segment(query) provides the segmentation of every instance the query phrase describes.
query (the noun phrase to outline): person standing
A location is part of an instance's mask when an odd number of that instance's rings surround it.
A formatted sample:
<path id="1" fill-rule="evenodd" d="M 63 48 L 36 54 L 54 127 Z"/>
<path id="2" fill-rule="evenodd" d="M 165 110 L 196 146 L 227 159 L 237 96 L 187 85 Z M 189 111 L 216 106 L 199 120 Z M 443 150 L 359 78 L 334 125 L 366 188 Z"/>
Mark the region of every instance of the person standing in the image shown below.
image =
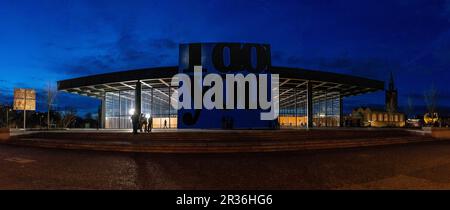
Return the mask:
<path id="1" fill-rule="evenodd" d="M 144 130 L 144 132 L 147 132 L 148 128 L 148 118 L 144 116 L 142 116 L 142 126 Z"/>
<path id="2" fill-rule="evenodd" d="M 164 120 L 164 129 L 168 128 L 167 125 L 167 120 Z"/>
<path id="3" fill-rule="evenodd" d="M 152 129 L 153 118 L 151 116 L 148 120 L 147 128 L 146 132 L 150 133 Z"/>
<path id="4" fill-rule="evenodd" d="M 143 128 L 145 117 L 143 113 L 142 112 L 139 116 L 139 126 L 138 124 L 140 133 L 144 132 L 143 131 L 142 126 Z"/>

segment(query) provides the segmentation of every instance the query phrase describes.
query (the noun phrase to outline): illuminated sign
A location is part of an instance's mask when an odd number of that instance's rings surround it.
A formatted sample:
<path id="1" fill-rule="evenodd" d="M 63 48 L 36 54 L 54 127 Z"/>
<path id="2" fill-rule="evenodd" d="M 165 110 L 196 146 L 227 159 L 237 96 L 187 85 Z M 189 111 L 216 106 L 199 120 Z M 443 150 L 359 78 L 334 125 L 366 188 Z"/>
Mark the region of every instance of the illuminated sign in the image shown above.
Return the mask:
<path id="1" fill-rule="evenodd" d="M 29 110 L 33 111 L 36 110 L 36 94 L 35 90 L 31 89 L 15 88 L 14 91 L 14 107 L 13 105 L 14 110 Z"/>

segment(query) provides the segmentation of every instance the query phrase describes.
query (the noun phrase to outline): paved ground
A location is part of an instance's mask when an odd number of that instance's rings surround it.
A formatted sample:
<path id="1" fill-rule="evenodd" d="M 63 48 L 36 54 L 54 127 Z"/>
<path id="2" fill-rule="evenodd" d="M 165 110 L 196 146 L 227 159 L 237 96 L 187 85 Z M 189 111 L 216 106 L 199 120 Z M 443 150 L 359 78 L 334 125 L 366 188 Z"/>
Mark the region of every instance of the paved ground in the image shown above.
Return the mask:
<path id="1" fill-rule="evenodd" d="M 353 149 L 345 149 L 329 151 L 320 151 L 271 153 L 237 154 L 148 154 L 102 152 L 28 148 L 0 145 L 0 189 L 7 189 L 361 189 L 450 189 L 450 142 L 445 141 Z"/>

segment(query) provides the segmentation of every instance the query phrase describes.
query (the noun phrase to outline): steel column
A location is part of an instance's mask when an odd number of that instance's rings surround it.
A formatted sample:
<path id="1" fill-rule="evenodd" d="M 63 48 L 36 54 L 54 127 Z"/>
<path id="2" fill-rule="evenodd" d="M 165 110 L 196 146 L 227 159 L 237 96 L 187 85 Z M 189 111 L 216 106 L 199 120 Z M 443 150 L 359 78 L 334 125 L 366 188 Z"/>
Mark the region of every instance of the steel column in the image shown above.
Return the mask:
<path id="1" fill-rule="evenodd" d="M 139 79 L 136 83 L 135 92 L 135 113 L 139 115 L 141 114 L 141 83 Z"/>
<path id="2" fill-rule="evenodd" d="M 307 92 L 306 96 L 307 114 L 307 128 L 312 128 L 313 126 L 313 104 L 312 95 L 313 97 L 312 90 L 312 84 L 309 80 L 307 83 Z"/>

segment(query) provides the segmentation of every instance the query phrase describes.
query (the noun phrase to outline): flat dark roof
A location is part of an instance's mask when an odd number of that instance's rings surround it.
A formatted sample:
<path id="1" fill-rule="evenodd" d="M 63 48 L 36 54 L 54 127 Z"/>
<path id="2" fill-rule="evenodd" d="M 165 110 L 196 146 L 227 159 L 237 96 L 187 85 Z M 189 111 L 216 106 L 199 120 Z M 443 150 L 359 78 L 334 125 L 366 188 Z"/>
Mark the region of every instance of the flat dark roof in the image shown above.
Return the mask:
<path id="1" fill-rule="evenodd" d="M 160 78 L 170 78 L 178 72 L 178 66 L 171 66 L 169 67 L 145 68 L 132 70 L 112 72 L 108 73 L 93 75 L 71 79 L 63 80 L 57 82 L 58 90 L 65 90 L 73 88 L 77 88 L 86 86 L 90 86 L 106 84 L 114 83 L 123 82 L 135 81 L 143 79 Z"/>
<path id="2" fill-rule="evenodd" d="M 149 87 L 168 89 L 171 77 L 178 73 L 178 66 L 163 67 L 148 68 L 107 73 L 76 78 L 58 81 L 58 90 L 83 95 L 100 98 L 106 92 L 124 90 L 131 90 L 135 87 L 135 82 L 139 80 L 144 83 L 143 88 Z M 270 72 L 274 74 L 279 74 L 280 80 L 280 94 L 284 94 L 289 93 L 292 89 L 297 88 L 301 89 L 305 86 L 305 82 L 309 81 L 313 83 L 313 91 L 316 94 L 340 94 L 345 97 L 346 96 L 356 95 L 380 90 L 384 90 L 384 82 L 382 81 L 348 75 L 329 72 L 310 70 L 299 68 L 295 68 L 272 66 Z"/>
<path id="3" fill-rule="evenodd" d="M 384 90 L 384 82 L 382 81 L 376 80 L 355 76 L 323 71 L 313 70 L 309 70 L 301 68 L 297 68 L 283 67 L 271 66 L 271 73 L 280 75 L 280 78 L 290 78 L 304 80 L 314 81 L 335 83 L 339 84 L 352 85 L 370 88 Z"/>

